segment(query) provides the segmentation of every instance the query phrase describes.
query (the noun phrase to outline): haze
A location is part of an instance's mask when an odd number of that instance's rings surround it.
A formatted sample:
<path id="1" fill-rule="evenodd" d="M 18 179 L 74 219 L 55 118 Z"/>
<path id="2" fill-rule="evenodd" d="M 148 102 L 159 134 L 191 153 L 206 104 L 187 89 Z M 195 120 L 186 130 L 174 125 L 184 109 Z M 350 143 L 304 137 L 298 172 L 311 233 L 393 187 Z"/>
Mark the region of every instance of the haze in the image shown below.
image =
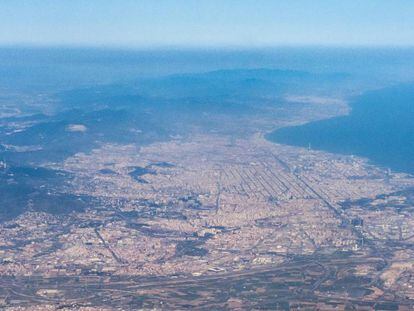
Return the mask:
<path id="1" fill-rule="evenodd" d="M 91 0 L 87 1 L 29 1 L 2 1 L 0 5 L 0 45 L 58 45 L 136 47 L 182 46 L 213 47 L 245 46 L 254 47 L 285 45 L 414 45 L 414 2 L 402 0 L 390 1 L 328 1 L 324 0 L 308 1 L 304 0 L 294 1 L 221 1 L 217 0 L 201 1 L 166 0 L 162 1 L 132 1 L 128 0 L 120 2 Z"/>

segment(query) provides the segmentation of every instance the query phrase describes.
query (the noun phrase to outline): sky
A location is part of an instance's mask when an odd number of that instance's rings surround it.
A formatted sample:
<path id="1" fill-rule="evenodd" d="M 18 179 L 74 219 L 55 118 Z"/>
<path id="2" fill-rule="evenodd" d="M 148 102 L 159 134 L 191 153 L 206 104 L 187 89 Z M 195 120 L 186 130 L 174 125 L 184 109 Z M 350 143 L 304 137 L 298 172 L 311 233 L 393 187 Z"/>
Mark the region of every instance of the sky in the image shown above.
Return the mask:
<path id="1" fill-rule="evenodd" d="M 86 46 L 146 47 L 173 46 L 200 47 L 225 47 L 242 46 L 253 47 L 291 45 L 371 45 L 414 46 L 414 0 L 133 0 L 0 0 L 0 45 L 63 45 Z"/>

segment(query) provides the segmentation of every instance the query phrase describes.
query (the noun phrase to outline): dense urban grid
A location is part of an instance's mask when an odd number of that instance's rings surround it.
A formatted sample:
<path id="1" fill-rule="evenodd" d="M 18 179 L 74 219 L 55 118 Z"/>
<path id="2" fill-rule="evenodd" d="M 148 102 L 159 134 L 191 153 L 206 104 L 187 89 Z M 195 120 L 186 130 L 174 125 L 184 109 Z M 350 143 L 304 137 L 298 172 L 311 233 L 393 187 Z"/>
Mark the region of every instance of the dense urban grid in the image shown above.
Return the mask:
<path id="1" fill-rule="evenodd" d="M 316 150 L 311 145 L 302 147 L 277 143 L 268 138 L 270 132 L 315 121 L 350 114 L 348 75 L 316 75 L 302 72 L 260 69 L 256 70 L 222 70 L 202 74 L 173 76 L 124 85 L 105 85 L 38 96 L 0 120 L 0 308 L 7 310 L 126 310 L 149 309 L 176 310 L 189 309 L 210 310 L 233 309 L 352 310 L 412 310 L 414 305 L 414 179 L 412 175 L 376 165 L 366 158 Z"/>
<path id="2" fill-rule="evenodd" d="M 124 299 L 139 307 L 161 307 L 164 300 L 176 306 L 210 306 L 213 302 L 219 306 L 257 306 L 256 294 L 274 292 L 271 303 L 283 303 L 288 299 L 291 306 L 333 307 L 353 300 L 362 301 L 360 307 L 368 308 L 398 300 L 409 309 L 414 300 L 413 252 L 410 248 L 414 238 L 413 219 L 414 179 L 407 175 L 376 167 L 357 157 L 335 155 L 312 150 L 269 143 L 260 133 L 245 139 L 234 139 L 222 136 L 202 135 L 153 144 L 140 148 L 133 145 L 106 144 L 88 153 L 79 153 L 67 159 L 59 169 L 72 173 L 75 177 L 66 189 L 80 198 L 91 197 L 96 199 L 95 208 L 63 216 L 28 211 L 16 219 L 2 223 L 0 239 L 2 262 L 0 268 L 1 304 L 23 305 L 30 302 L 51 308 L 63 298 L 67 307 L 111 303 Z M 244 287 L 235 295 L 219 291 L 221 287 Z M 208 289 L 218 285 L 217 292 Z M 237 276 L 241 281 L 232 281 Z"/>

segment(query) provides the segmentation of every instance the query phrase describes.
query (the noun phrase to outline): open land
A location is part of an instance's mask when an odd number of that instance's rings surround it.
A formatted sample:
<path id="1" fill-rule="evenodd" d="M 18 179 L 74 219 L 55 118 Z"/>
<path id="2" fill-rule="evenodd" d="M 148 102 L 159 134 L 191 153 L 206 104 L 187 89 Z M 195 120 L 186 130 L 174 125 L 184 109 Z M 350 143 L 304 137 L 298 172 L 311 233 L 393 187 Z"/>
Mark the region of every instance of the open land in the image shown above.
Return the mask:
<path id="1" fill-rule="evenodd" d="M 202 135 L 153 144 L 139 148 L 133 145 L 106 144 L 88 153 L 79 153 L 65 160 L 59 168 L 76 176 L 67 187 L 74 195 L 98 198 L 97 207 L 63 217 L 31 211 L 1 225 L 0 245 L 3 258 L 0 267 L 1 303 L 13 310 L 13 306 L 38 305 L 40 309 L 59 307 L 63 309 L 122 305 L 129 308 L 174 308 L 197 307 L 201 309 L 216 308 L 345 308 L 348 303 L 363 309 L 380 308 L 412 308 L 414 301 L 413 259 L 414 225 L 413 211 L 414 179 L 406 174 L 390 172 L 369 164 L 366 160 L 350 156 L 343 156 L 269 143 L 258 133 L 243 140 L 211 135 Z"/>
<path id="2" fill-rule="evenodd" d="M 346 114 L 349 108 L 342 99 L 291 93 L 283 98 L 273 90 L 283 77 L 300 90 L 304 80 L 314 82 L 306 73 L 259 71 L 214 72 L 196 79 L 181 76 L 151 83 L 151 89 L 162 83 L 155 93 L 164 96 L 170 86 L 171 98 L 144 98 L 128 89 L 115 87 L 76 91 L 69 96 L 78 107 L 61 113 L 0 121 L 3 156 L 24 164 L 12 166 L 8 159 L 0 162 L 0 200 L 6 208 L 0 209 L 0 308 L 7 310 L 69 310 L 206 309 L 379 310 L 413 310 L 414 304 L 414 177 L 373 165 L 367 159 L 272 143 L 264 138 L 273 129 Z M 192 97 L 197 86 L 201 96 L 186 98 L 189 93 Z M 266 82 L 268 76 L 274 77 L 276 85 Z M 176 99 L 177 87 L 185 97 Z M 258 97 L 249 97 L 257 87 Z M 88 105 L 77 111 L 85 101 Z"/>

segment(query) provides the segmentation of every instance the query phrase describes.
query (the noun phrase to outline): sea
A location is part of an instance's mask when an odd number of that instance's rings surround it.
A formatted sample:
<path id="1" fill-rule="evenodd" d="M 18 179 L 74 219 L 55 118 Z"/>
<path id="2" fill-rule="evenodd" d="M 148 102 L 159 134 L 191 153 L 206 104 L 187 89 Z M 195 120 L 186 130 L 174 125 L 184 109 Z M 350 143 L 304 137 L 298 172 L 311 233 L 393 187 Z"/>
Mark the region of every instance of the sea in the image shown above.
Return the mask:
<path id="1" fill-rule="evenodd" d="M 414 174 L 414 48 L 378 47 L 283 47 L 260 49 L 239 49 L 227 48 L 213 49 L 125 49 L 9 46 L 0 48 L 0 107 L 4 116 L 15 112 L 38 113 L 46 111 L 35 111 L 44 99 L 43 94 L 54 94 L 61 91 L 104 84 L 122 83 L 144 77 L 157 77 L 174 74 L 207 72 L 213 70 L 265 68 L 269 69 L 298 70 L 316 73 L 345 73 L 353 77 L 354 83 L 349 93 L 342 94 L 350 104 L 351 110 L 348 116 L 337 117 L 294 127 L 283 128 L 267 135 L 268 139 L 274 142 L 317 149 L 342 154 L 350 154 L 366 157 L 374 163 L 394 170 Z M 42 107 L 48 106 L 46 101 Z"/>
<path id="2" fill-rule="evenodd" d="M 317 149 L 334 153 L 359 156 L 367 158 L 374 164 L 400 172 L 414 174 L 414 84 L 401 84 L 381 89 L 367 92 L 350 100 L 351 111 L 349 115 L 309 123 L 299 126 L 281 128 L 267 135 L 268 139 L 274 142 L 285 144 Z"/>

